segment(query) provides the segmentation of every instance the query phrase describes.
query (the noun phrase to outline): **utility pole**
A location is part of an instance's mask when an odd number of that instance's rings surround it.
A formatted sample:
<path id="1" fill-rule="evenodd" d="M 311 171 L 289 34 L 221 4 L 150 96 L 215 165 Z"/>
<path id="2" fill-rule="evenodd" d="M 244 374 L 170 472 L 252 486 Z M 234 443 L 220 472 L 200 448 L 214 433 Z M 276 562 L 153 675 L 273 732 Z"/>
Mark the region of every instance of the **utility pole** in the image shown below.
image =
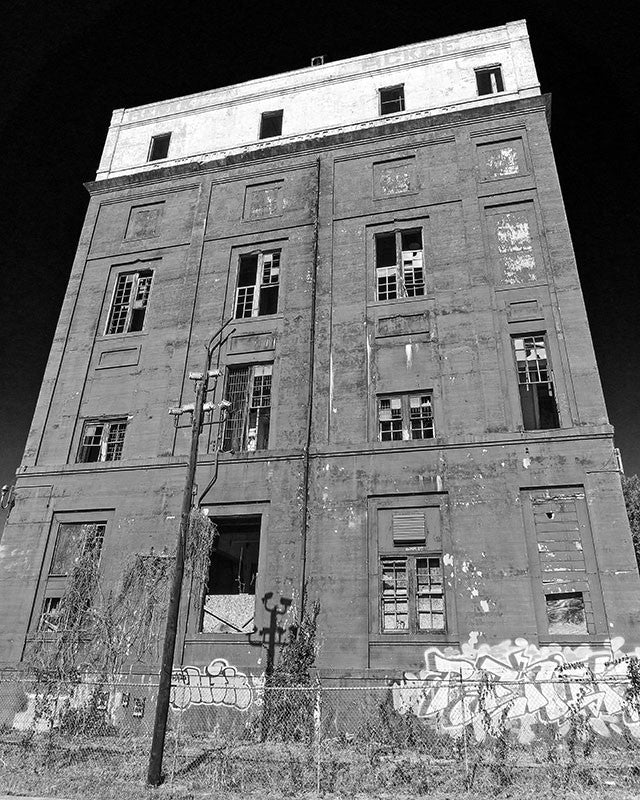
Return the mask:
<path id="1" fill-rule="evenodd" d="M 177 417 L 184 413 L 191 413 L 191 442 L 187 473 L 183 492 L 181 516 L 168 607 L 152 742 L 146 783 L 157 787 L 162 781 L 162 766 L 167 720 L 169 707 L 174 654 L 176 641 L 183 579 L 186 545 L 193 499 L 199 440 L 203 424 L 204 413 L 214 411 L 214 404 L 206 402 L 210 378 L 217 380 L 220 374 L 219 370 L 211 370 L 212 355 L 236 329 L 230 331 L 216 343 L 229 321 L 211 337 L 206 349 L 205 367 L 202 373 L 190 373 L 189 378 L 195 382 L 195 403 L 170 409 L 169 413 Z M 217 406 L 222 410 L 228 410 L 229 404 L 224 400 Z"/>

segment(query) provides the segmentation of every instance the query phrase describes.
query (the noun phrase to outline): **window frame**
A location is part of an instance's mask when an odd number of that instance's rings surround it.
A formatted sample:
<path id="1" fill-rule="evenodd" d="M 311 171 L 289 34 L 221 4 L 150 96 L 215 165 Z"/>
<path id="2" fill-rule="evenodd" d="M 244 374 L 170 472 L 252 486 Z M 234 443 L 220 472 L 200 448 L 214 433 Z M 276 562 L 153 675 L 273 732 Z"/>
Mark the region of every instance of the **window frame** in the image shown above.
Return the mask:
<path id="1" fill-rule="evenodd" d="M 77 511 L 55 513 L 51 521 L 42 563 L 38 587 L 34 596 L 28 630 L 28 639 L 37 633 L 46 636 L 55 636 L 55 630 L 46 631 L 41 628 L 44 609 L 47 601 L 62 597 L 69 573 L 52 573 L 53 562 L 58 542 L 58 538 L 61 526 L 66 525 L 91 526 L 102 526 L 99 563 L 100 571 L 105 544 L 108 540 L 110 526 L 113 516 L 113 510 L 100 510 L 98 511 Z"/>
<path id="2" fill-rule="evenodd" d="M 476 81 L 476 89 L 478 97 L 488 97 L 505 92 L 505 85 L 502 64 L 498 63 L 474 68 L 474 73 Z M 480 76 L 488 74 L 491 87 L 491 92 L 480 92 Z"/>
<path id="3" fill-rule="evenodd" d="M 116 273 L 103 335 L 108 337 L 117 336 L 125 336 L 143 333 L 146 325 L 155 271 L 150 269 L 127 270 Z M 116 299 L 121 278 L 125 280 L 129 276 L 134 276 L 133 283 L 126 306 L 124 331 L 110 330 L 116 317 Z M 148 287 L 144 296 L 142 323 L 139 329 L 131 331 L 131 327 L 136 309 L 137 295 L 139 290 L 141 277 L 148 278 Z"/>
<path id="4" fill-rule="evenodd" d="M 376 648 L 386 645 L 393 646 L 394 642 L 413 643 L 421 647 L 425 643 L 456 643 L 458 637 L 455 587 L 456 583 L 452 563 L 444 557 L 451 549 L 449 527 L 446 523 L 448 504 L 448 492 L 435 492 L 369 496 L 367 501 L 369 613 L 369 642 L 373 659 L 381 667 L 391 666 L 394 661 L 391 651 Z M 407 608 L 413 620 L 406 628 L 384 630 L 382 587 L 382 558 L 400 559 L 405 558 L 417 560 L 431 558 L 440 559 L 444 628 L 418 628 L 417 609 Z M 424 519 L 424 527 L 414 519 L 418 515 Z"/>
<path id="5" fill-rule="evenodd" d="M 260 121 L 259 133 L 258 140 L 264 140 L 276 138 L 282 135 L 284 109 L 277 109 L 272 111 L 265 111 L 261 112 Z M 265 131 L 267 121 L 275 120 L 279 118 L 279 129 L 278 133 L 267 134 Z"/>
<path id="6" fill-rule="evenodd" d="M 169 151 L 171 143 L 172 133 L 171 131 L 153 135 L 150 140 L 147 157 L 147 163 L 165 160 L 169 157 Z M 166 151 L 164 155 L 154 155 L 155 148 L 162 145 L 166 140 Z"/>
<path id="7" fill-rule="evenodd" d="M 378 393 L 375 398 L 376 408 L 376 438 L 378 442 L 415 442 L 433 440 L 437 437 L 434 407 L 434 390 L 416 390 L 402 393 Z M 411 408 L 422 408 L 427 405 L 431 408 L 431 415 L 426 417 L 430 422 L 431 435 L 413 437 L 413 433 L 415 429 L 412 424 L 412 420 L 424 419 L 424 415 L 411 415 Z M 382 402 L 390 400 L 391 419 L 381 419 Z M 388 438 L 383 438 L 383 430 L 382 425 L 390 421 L 391 425 L 387 431 L 392 434 L 400 432 L 400 436 L 392 436 Z M 400 408 L 400 416 L 396 415 L 394 420 L 393 409 Z M 411 405 L 413 399 L 418 399 L 418 405 Z M 424 397 L 428 398 L 428 404 L 423 403 Z M 394 426 L 399 421 L 401 426 Z"/>
<path id="8" fill-rule="evenodd" d="M 282 247 L 243 252 L 238 255 L 236 282 L 236 289 L 234 297 L 234 320 L 245 320 L 273 316 L 279 313 L 282 260 Z M 255 256 L 257 260 L 255 280 L 253 284 L 240 285 L 242 266 L 243 259 L 249 259 Z M 264 291 L 268 291 L 276 286 L 275 310 L 267 313 L 260 314 L 260 306 L 263 299 Z M 240 294 L 242 289 L 252 290 L 250 314 L 238 315 L 240 304 Z M 275 268 L 277 281 L 270 280 L 265 283 L 264 276 L 267 257 L 271 257 L 270 278 L 274 275 Z M 247 305 L 245 297 L 243 310 L 246 310 Z M 277 254 L 277 265 L 273 263 Z"/>
<path id="9" fill-rule="evenodd" d="M 427 285 L 425 249 L 425 234 L 424 225 L 405 225 L 384 230 L 378 230 L 373 233 L 374 291 L 375 302 L 387 303 L 427 298 Z M 384 238 L 390 239 L 393 235 L 395 246 L 395 265 L 380 264 L 380 242 Z M 380 280 L 386 270 L 386 278 L 393 277 L 395 282 L 395 297 L 389 297 L 389 290 L 385 291 L 387 296 L 381 297 L 382 292 Z M 420 237 L 421 249 L 417 250 L 409 248 L 403 250 L 403 237 L 409 238 L 417 233 Z M 411 283 L 413 293 L 409 293 L 409 283 L 407 276 L 409 268 L 414 270 L 414 276 Z M 419 260 L 414 256 L 410 262 L 405 254 L 420 253 Z M 422 278 L 416 278 L 415 273 L 417 269 L 421 270 Z"/>
<path id="10" fill-rule="evenodd" d="M 391 635 L 447 635 L 447 608 L 445 586 L 443 554 L 422 549 L 418 552 L 410 552 L 410 548 L 405 548 L 398 547 L 393 553 L 379 552 L 379 633 L 384 636 Z M 430 569 L 429 562 L 437 560 L 440 573 L 440 592 L 433 592 L 422 595 L 425 597 L 440 598 L 442 606 L 441 613 L 443 623 L 442 627 L 420 627 L 419 561 L 426 561 L 428 572 Z M 404 562 L 406 587 L 404 597 L 406 608 L 407 627 L 393 628 L 385 628 L 385 619 L 390 615 L 385 613 L 385 602 L 395 599 L 395 595 L 385 595 L 385 578 L 384 567 L 385 563 Z M 400 595 L 400 605 L 404 596 Z M 430 611 L 432 615 L 436 612 Z"/>
<path id="11" fill-rule="evenodd" d="M 273 432 L 273 361 L 234 363 L 226 365 L 225 378 L 222 398 L 232 403 L 220 432 L 221 452 L 241 453 L 262 452 L 270 449 Z M 234 400 L 229 397 L 232 374 L 245 370 L 249 371 L 244 389 L 240 390 L 244 393 L 244 404 L 234 409 Z M 233 447 L 234 440 L 239 434 L 231 427 L 234 411 L 240 411 L 240 426 L 236 426 L 241 432 L 242 447 Z M 269 382 L 261 381 L 259 395 L 256 395 L 257 384 L 255 379 L 270 376 Z M 261 433 L 260 424 L 265 415 L 260 409 L 268 409 L 267 422 Z M 261 436 L 266 436 L 265 447 L 258 447 Z M 249 447 L 253 431 L 255 431 L 255 447 Z M 250 427 L 252 412 L 255 412 L 255 427 Z M 256 405 L 253 404 L 254 398 L 263 401 Z M 263 402 L 268 395 L 268 404 Z M 268 392 L 264 391 L 268 384 Z"/>
<path id="12" fill-rule="evenodd" d="M 403 113 L 406 109 L 405 100 L 404 83 L 378 88 L 378 104 L 379 116 L 387 116 L 398 113 Z M 394 91 L 398 92 L 398 98 L 383 100 L 383 92 L 392 92 Z M 400 107 L 384 111 L 384 104 L 398 103 Z"/>
<path id="13" fill-rule="evenodd" d="M 257 558 L 256 567 L 253 577 L 253 592 L 237 592 L 230 594 L 220 593 L 206 594 L 210 587 L 208 578 L 203 590 L 202 596 L 194 598 L 196 606 L 196 632 L 199 636 L 218 637 L 227 641 L 231 637 L 243 637 L 254 631 L 231 630 L 223 631 L 203 631 L 207 597 L 214 596 L 233 596 L 243 594 L 248 594 L 254 596 L 254 615 L 253 622 L 255 627 L 255 621 L 258 615 L 258 599 L 262 597 L 258 592 L 262 585 L 260 579 L 264 545 L 263 535 L 264 523 L 264 515 L 257 513 L 246 513 L 231 515 L 214 513 L 209 517 L 218 528 L 220 535 L 232 532 L 223 530 L 225 526 L 231 526 L 239 520 L 247 520 L 257 521 L 258 528 L 257 545 Z M 215 554 L 219 547 L 219 539 L 217 536 L 211 557 L 215 559 Z"/>
<path id="14" fill-rule="evenodd" d="M 512 360 L 514 366 L 520 414 L 520 422 L 523 430 L 530 431 L 540 430 L 544 431 L 561 429 L 562 425 L 557 393 L 557 382 L 555 377 L 551 358 L 548 333 L 542 329 L 534 331 L 511 332 L 510 337 Z M 531 371 L 527 368 L 525 374 L 520 367 L 521 363 L 527 363 L 525 339 L 533 339 L 533 346 L 537 352 L 540 347 L 536 340 L 542 338 L 546 363 L 544 371 L 548 379 L 544 381 L 528 381 Z M 526 390 L 531 391 L 530 406 L 534 421 L 538 421 L 535 426 L 527 426 L 528 415 L 523 401 L 523 386 L 530 387 L 542 387 L 547 386 L 552 405 L 551 412 L 556 424 L 552 425 L 542 425 L 542 416 L 545 412 L 540 410 L 538 389 Z M 525 351 L 525 361 L 518 362 L 516 340 L 522 340 Z M 535 358 L 536 371 L 539 375 L 543 368 L 539 367 L 539 363 L 542 359 Z M 521 375 L 526 374 L 527 380 L 521 382 Z"/>
<path id="15" fill-rule="evenodd" d="M 126 433 L 129 421 L 129 416 L 114 416 L 112 417 L 93 417 L 85 418 L 82 422 L 78 446 L 76 453 L 75 463 L 82 464 L 108 463 L 122 460 Z M 85 437 L 87 428 L 92 425 L 104 427 L 100 435 L 99 445 L 85 445 Z M 84 448 L 99 446 L 99 459 L 92 460 L 81 457 Z M 123 426 L 121 436 L 113 442 L 109 441 L 111 430 L 114 425 Z M 107 458 L 110 443 L 116 446 L 117 457 Z"/>

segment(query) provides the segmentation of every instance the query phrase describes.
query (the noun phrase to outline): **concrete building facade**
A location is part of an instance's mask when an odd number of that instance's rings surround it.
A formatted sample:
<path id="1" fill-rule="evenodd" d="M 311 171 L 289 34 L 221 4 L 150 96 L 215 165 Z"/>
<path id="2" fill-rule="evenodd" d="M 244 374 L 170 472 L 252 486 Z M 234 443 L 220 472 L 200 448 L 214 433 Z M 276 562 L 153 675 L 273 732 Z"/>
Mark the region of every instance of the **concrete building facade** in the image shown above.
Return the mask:
<path id="1" fill-rule="evenodd" d="M 204 599 L 185 593 L 176 663 L 203 666 L 216 657 L 256 675 L 264 668 L 264 639 L 272 612 L 299 610 L 302 591 L 320 601 L 318 666 L 327 678 L 365 680 L 421 669 L 425 650 L 522 638 L 537 645 L 604 647 L 615 636 L 640 645 L 637 602 L 640 586 L 621 491 L 618 464 L 605 408 L 550 142 L 548 96 L 540 93 L 524 21 L 337 62 L 114 113 L 90 201 L 0 550 L 0 660 L 17 665 L 35 632 L 53 621 L 70 557 L 89 524 L 99 526 L 102 582 L 112 586 L 132 555 L 174 547 L 190 434 L 167 410 L 194 400 L 189 372 L 200 369 L 208 338 L 229 319 L 233 331 L 216 357 L 221 375 L 209 400 L 232 404 L 226 422 L 204 427 L 197 469 L 197 502 L 218 525 L 221 534 Z"/>

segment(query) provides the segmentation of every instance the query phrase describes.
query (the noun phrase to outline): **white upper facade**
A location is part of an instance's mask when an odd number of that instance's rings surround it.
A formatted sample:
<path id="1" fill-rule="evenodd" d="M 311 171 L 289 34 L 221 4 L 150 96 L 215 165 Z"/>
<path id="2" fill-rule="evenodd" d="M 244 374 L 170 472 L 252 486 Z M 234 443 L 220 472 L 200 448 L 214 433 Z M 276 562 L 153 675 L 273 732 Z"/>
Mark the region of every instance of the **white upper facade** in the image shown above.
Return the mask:
<path id="1" fill-rule="evenodd" d="M 98 180 L 191 161 L 204 161 L 211 158 L 336 132 L 342 132 L 404 119 L 428 116 L 541 94 L 524 19 L 496 27 L 315 66 L 166 101 L 114 111 L 97 175 Z M 265 138 L 266 131 L 261 129 L 263 115 L 282 111 L 271 120 L 282 132 Z M 391 97 L 392 103 L 380 102 Z M 167 144 L 166 157 L 161 157 Z M 380 93 L 389 87 L 390 93 Z"/>

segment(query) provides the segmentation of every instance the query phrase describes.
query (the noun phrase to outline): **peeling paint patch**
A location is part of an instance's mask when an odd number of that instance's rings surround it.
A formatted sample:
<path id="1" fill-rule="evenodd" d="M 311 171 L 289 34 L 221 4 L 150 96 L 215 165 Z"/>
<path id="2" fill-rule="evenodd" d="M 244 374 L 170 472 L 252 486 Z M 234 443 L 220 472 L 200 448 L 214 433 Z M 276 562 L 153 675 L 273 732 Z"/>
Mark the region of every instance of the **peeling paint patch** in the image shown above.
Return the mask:
<path id="1" fill-rule="evenodd" d="M 454 562 L 454 559 L 452 554 L 445 553 L 443 556 L 443 563 L 448 566 L 453 566 Z"/>
<path id="2" fill-rule="evenodd" d="M 484 613 L 488 613 L 490 609 L 489 610 L 489 605 L 487 601 L 485 600 L 481 600 L 480 602 L 480 606 L 482 610 Z"/>

